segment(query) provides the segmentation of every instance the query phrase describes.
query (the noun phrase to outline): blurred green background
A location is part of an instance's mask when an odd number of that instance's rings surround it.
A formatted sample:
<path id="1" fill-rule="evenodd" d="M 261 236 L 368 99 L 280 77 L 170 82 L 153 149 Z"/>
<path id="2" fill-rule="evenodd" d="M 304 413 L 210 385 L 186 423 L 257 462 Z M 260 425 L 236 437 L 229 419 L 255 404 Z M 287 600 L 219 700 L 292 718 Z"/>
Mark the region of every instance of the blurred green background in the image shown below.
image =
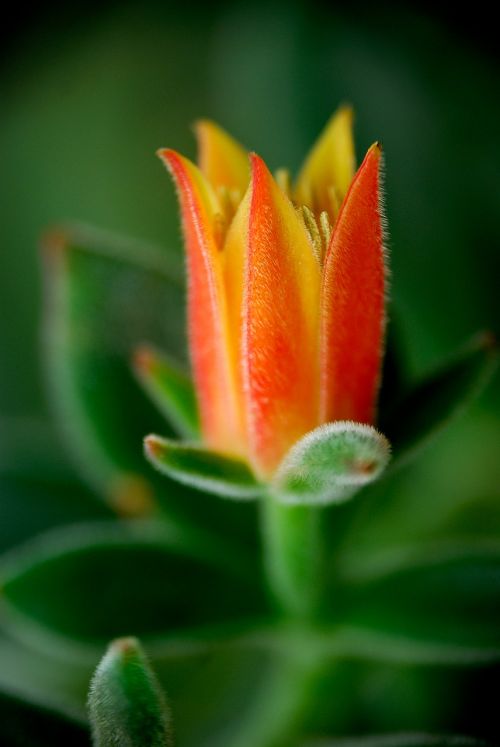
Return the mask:
<path id="1" fill-rule="evenodd" d="M 411 6 L 360 6 L 356 12 L 318 3 L 229 3 L 180 7 L 144 2 L 68 8 L 48 5 L 31 18 L 19 18 L 4 46 L 1 74 L 0 165 L 1 272 L 0 277 L 0 469 L 4 474 L 0 504 L 0 545 L 5 548 L 43 528 L 73 520 L 108 514 L 87 489 L 65 491 L 73 472 L 52 421 L 44 387 L 40 326 L 43 302 L 38 243 L 45 228 L 74 219 L 160 244 L 183 262 L 175 193 L 154 151 L 168 145 L 194 157 L 194 139 L 188 125 L 201 116 L 215 119 L 274 168 L 289 165 L 294 171 L 337 104 L 347 101 L 355 106 L 358 159 L 376 138 L 383 143 L 386 159 L 386 196 L 394 312 L 412 376 L 428 370 L 479 329 L 500 330 L 499 279 L 500 220 L 499 209 L 500 137 L 499 67 L 490 36 L 479 29 Z M 356 552 L 369 559 L 372 548 L 437 536 L 443 526 L 455 527 L 459 534 L 500 538 L 499 377 L 468 413 L 436 441 L 417 464 L 399 475 L 356 532 Z M 457 728 L 486 723 L 493 713 L 493 691 L 498 691 L 498 670 L 491 668 L 469 674 L 463 689 L 477 716 L 456 709 Z M 400 678 L 409 692 L 416 685 L 410 675 L 391 678 L 379 670 L 365 686 L 396 692 Z M 59 489 L 48 488 L 40 471 L 42 463 L 58 476 Z M 460 691 L 463 675 L 456 675 L 456 688 Z"/>

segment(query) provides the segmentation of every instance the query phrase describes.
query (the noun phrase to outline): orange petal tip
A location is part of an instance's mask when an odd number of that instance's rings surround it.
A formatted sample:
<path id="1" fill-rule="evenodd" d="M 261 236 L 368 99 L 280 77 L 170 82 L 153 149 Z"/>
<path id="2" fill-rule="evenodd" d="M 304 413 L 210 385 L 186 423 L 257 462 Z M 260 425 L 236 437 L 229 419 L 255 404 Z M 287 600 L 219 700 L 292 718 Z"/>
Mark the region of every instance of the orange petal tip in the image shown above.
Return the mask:
<path id="1" fill-rule="evenodd" d="M 157 157 L 171 170 L 176 162 L 178 163 L 182 162 L 183 158 L 178 152 L 172 149 L 168 148 L 161 148 L 156 151 Z"/>
<path id="2" fill-rule="evenodd" d="M 263 158 L 254 152 L 250 152 L 249 155 L 251 175 L 251 184 L 254 189 L 265 182 L 274 182 L 274 178 L 268 168 Z"/>
<path id="3" fill-rule="evenodd" d="M 257 154 L 257 153 L 252 151 L 248 154 L 249 156 L 250 164 L 252 169 L 262 169 L 268 171 L 267 167 L 262 157 Z"/>

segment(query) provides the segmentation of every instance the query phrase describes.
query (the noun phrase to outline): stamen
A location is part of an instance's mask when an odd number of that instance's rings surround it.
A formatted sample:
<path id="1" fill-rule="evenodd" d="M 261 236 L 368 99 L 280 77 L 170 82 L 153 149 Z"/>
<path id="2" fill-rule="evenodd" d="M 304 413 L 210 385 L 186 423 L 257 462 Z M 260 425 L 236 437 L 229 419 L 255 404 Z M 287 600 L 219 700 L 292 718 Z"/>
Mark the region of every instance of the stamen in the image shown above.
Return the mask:
<path id="1" fill-rule="evenodd" d="M 314 215 L 308 207 L 304 205 L 300 209 L 305 226 L 311 241 L 313 251 L 317 260 L 321 265 L 323 252 L 322 242 L 322 238 Z"/>
<path id="2" fill-rule="evenodd" d="M 324 245 L 325 251 L 329 244 L 332 233 L 332 228 L 328 214 L 325 210 L 320 215 L 319 219 L 319 223 Z"/>

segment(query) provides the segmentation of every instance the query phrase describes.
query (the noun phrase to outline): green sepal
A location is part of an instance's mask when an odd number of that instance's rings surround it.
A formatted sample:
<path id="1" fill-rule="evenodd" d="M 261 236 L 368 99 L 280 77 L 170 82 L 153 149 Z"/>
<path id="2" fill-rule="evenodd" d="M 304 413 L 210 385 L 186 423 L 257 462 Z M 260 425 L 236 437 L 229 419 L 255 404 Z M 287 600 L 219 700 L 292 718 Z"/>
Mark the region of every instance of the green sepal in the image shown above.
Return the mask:
<path id="1" fill-rule="evenodd" d="M 245 462 L 193 444 L 174 441 L 155 435 L 148 435 L 144 442 L 146 456 L 155 468 L 172 478 L 191 487 L 226 498 L 241 500 L 254 499 L 261 494 L 262 488 Z"/>
<path id="2" fill-rule="evenodd" d="M 113 642 L 97 668 L 91 684 L 88 701 L 88 707 L 92 730 L 94 747 L 115 747 L 120 744 L 126 747 L 171 747 L 173 743 L 170 712 L 164 695 L 153 671 L 138 641 L 133 638 L 121 638 Z"/>
<path id="3" fill-rule="evenodd" d="M 165 355 L 149 345 L 142 345 L 135 351 L 133 365 L 137 377 L 144 389 L 159 409 L 181 435 L 187 438 L 193 438 L 199 436 L 199 420 L 196 397 L 191 379 L 175 364 Z"/>
<path id="4" fill-rule="evenodd" d="M 483 334 L 476 337 L 458 354 L 448 363 L 406 393 L 386 415 L 382 413 L 380 426 L 390 440 L 393 450 L 393 466 L 405 463 L 415 456 L 431 437 L 462 412 L 485 387 L 498 363 L 498 354 L 494 338 L 488 334 Z"/>
<path id="5" fill-rule="evenodd" d="M 388 463 L 390 456 L 390 445 L 386 438 L 371 426 L 345 421 L 336 421 L 316 428 L 294 444 L 280 465 L 271 483 L 271 492 L 279 501 L 291 504 L 318 505 L 342 502 L 349 499 L 364 486 L 378 478 Z"/>

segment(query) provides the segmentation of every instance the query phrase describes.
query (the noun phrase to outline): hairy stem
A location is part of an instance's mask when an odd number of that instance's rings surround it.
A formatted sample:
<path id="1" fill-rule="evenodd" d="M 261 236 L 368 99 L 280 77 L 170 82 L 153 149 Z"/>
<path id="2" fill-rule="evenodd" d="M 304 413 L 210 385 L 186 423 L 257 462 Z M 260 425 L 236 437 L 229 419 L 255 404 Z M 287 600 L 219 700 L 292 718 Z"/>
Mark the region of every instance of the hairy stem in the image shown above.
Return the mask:
<path id="1" fill-rule="evenodd" d="M 315 615 L 321 602 L 324 576 L 324 559 L 321 526 L 321 508 L 306 506 L 291 506 L 280 503 L 270 496 L 266 496 L 262 502 L 262 533 L 265 570 L 270 591 L 282 612 L 295 619 L 310 619 Z"/>

